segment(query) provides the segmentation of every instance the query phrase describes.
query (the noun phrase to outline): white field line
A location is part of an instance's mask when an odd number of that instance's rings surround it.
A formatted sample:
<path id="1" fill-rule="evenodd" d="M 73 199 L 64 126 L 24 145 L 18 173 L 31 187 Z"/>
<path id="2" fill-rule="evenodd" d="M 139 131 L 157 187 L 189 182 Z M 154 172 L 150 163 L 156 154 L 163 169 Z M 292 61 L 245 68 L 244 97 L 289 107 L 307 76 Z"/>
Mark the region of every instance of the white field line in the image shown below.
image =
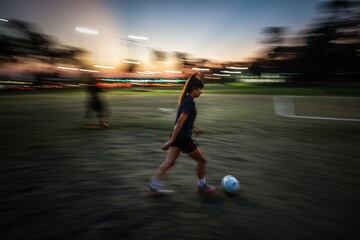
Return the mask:
<path id="1" fill-rule="evenodd" d="M 306 116 L 296 115 L 293 102 L 293 97 L 299 98 L 298 97 L 300 96 L 273 96 L 274 108 L 275 114 L 279 116 L 286 117 L 297 118 L 308 119 L 325 120 L 346 121 L 351 121 L 360 122 L 360 119 L 348 118 L 336 118 L 324 117 L 310 116 Z"/>
<path id="2" fill-rule="evenodd" d="M 175 113 L 176 109 L 168 108 L 158 108 L 159 111 L 165 113 L 170 113 L 168 114 Z"/>

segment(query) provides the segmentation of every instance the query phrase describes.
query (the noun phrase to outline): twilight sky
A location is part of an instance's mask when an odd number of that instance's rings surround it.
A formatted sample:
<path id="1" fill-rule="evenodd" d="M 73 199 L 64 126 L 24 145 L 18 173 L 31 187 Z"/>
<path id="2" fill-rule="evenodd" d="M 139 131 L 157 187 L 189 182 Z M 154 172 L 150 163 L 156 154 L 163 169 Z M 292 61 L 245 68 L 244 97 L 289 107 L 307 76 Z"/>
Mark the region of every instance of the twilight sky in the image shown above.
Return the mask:
<path id="1" fill-rule="evenodd" d="M 176 51 L 186 52 L 196 57 L 218 60 L 243 61 L 254 56 L 261 47 L 260 42 L 262 28 L 269 26 L 288 26 L 293 33 L 304 28 L 316 17 L 318 0 L 224 0 L 220 1 L 210 0 L 72 0 L 0 0 L 0 18 L 10 19 L 15 18 L 35 23 L 43 32 L 54 37 L 58 41 L 64 44 L 83 47 L 92 51 L 91 58 L 96 64 L 109 65 L 116 65 L 122 59 L 129 57 L 146 58 L 150 48 L 169 52 Z M 132 45 L 124 40 L 129 34 L 149 37 L 148 42 Z M 82 34 L 75 31 L 76 26 L 86 27 L 98 30 L 99 34 L 95 36 Z"/>

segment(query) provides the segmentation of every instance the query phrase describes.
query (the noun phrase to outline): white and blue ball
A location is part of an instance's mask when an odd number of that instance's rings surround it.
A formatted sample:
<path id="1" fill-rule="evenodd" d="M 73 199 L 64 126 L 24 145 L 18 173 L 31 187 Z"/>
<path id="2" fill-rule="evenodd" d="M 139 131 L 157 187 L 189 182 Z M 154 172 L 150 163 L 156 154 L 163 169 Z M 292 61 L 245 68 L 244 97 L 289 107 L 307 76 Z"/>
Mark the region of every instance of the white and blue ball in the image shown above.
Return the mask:
<path id="1" fill-rule="evenodd" d="M 221 184 L 222 187 L 225 192 L 232 193 L 236 193 L 240 188 L 240 183 L 235 177 L 231 175 L 226 175 L 228 176 L 223 177 Z"/>

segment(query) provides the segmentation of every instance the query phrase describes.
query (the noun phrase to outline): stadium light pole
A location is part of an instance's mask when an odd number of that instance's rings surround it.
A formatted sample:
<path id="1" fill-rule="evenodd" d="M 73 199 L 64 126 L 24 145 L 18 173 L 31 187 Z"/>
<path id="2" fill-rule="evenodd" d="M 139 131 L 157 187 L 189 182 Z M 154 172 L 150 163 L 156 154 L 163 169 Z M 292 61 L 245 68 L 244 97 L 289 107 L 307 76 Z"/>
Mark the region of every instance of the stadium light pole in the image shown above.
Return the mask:
<path id="1" fill-rule="evenodd" d="M 98 35 L 99 33 L 97 30 L 88 28 L 81 27 L 77 27 L 74 29 L 78 32 L 86 34 L 94 35 Z"/>
<path id="2" fill-rule="evenodd" d="M 128 38 L 138 40 L 147 41 L 148 39 L 148 37 L 140 36 L 132 35 L 128 35 Z"/>
<path id="3" fill-rule="evenodd" d="M 129 59 L 138 59 L 138 48 L 140 43 L 144 43 L 148 41 L 149 39 L 149 38 L 145 36 L 141 36 L 129 34 L 127 37 L 120 37 L 121 40 L 124 41 L 126 50 L 126 58 Z M 131 61 L 123 60 L 122 62 L 127 63 L 134 64 L 138 64 L 141 62 L 135 61 Z"/>
<path id="4" fill-rule="evenodd" d="M 95 29 L 88 28 L 79 26 L 77 26 L 76 28 L 75 26 L 75 31 L 81 34 L 87 35 L 91 35 L 95 36 L 99 34 L 99 31 Z M 83 45 L 82 40 L 84 38 L 80 37 L 83 35 L 77 35 L 77 39 L 78 43 L 77 45 L 81 48 L 82 48 L 82 43 Z M 95 59 L 94 60 L 95 62 Z"/>

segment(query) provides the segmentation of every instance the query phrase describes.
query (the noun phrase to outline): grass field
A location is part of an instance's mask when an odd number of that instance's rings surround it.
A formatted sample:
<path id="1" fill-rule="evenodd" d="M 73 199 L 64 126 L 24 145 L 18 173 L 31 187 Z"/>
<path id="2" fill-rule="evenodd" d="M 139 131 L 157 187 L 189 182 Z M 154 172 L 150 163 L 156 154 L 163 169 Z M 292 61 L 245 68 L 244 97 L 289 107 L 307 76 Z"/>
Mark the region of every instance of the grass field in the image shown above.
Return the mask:
<path id="1" fill-rule="evenodd" d="M 205 94 L 197 101 L 198 115 L 197 124 L 207 132 L 202 136 L 195 138 L 209 158 L 207 175 L 209 183 L 219 186 L 222 176 L 232 174 L 240 180 L 242 190 L 236 196 L 228 196 L 220 190 L 213 196 L 203 197 L 195 192 L 195 163 L 183 154 L 168 176 L 167 183 L 177 192 L 165 198 L 151 198 L 144 196 L 144 188 L 157 167 L 165 159 L 165 153 L 158 148 L 166 140 L 173 126 L 175 114 L 159 111 L 159 108 L 175 109 L 178 95 L 150 93 L 125 94 L 113 91 L 108 92 L 106 99 L 111 111 L 110 129 L 86 129 L 81 126 L 88 120 L 83 118 L 86 96 L 78 91 L 64 93 L 43 93 L 0 96 L 0 148 L 1 152 L 0 171 L 2 196 L 0 200 L 2 233 L 1 239 L 203 239 L 358 239 L 360 193 L 359 187 L 360 177 L 360 122 L 354 122 L 287 118 L 274 115 L 273 95 Z M 298 113 L 321 116 L 359 118 L 360 98 L 327 98 L 305 97 L 294 99 L 294 105 Z"/>

